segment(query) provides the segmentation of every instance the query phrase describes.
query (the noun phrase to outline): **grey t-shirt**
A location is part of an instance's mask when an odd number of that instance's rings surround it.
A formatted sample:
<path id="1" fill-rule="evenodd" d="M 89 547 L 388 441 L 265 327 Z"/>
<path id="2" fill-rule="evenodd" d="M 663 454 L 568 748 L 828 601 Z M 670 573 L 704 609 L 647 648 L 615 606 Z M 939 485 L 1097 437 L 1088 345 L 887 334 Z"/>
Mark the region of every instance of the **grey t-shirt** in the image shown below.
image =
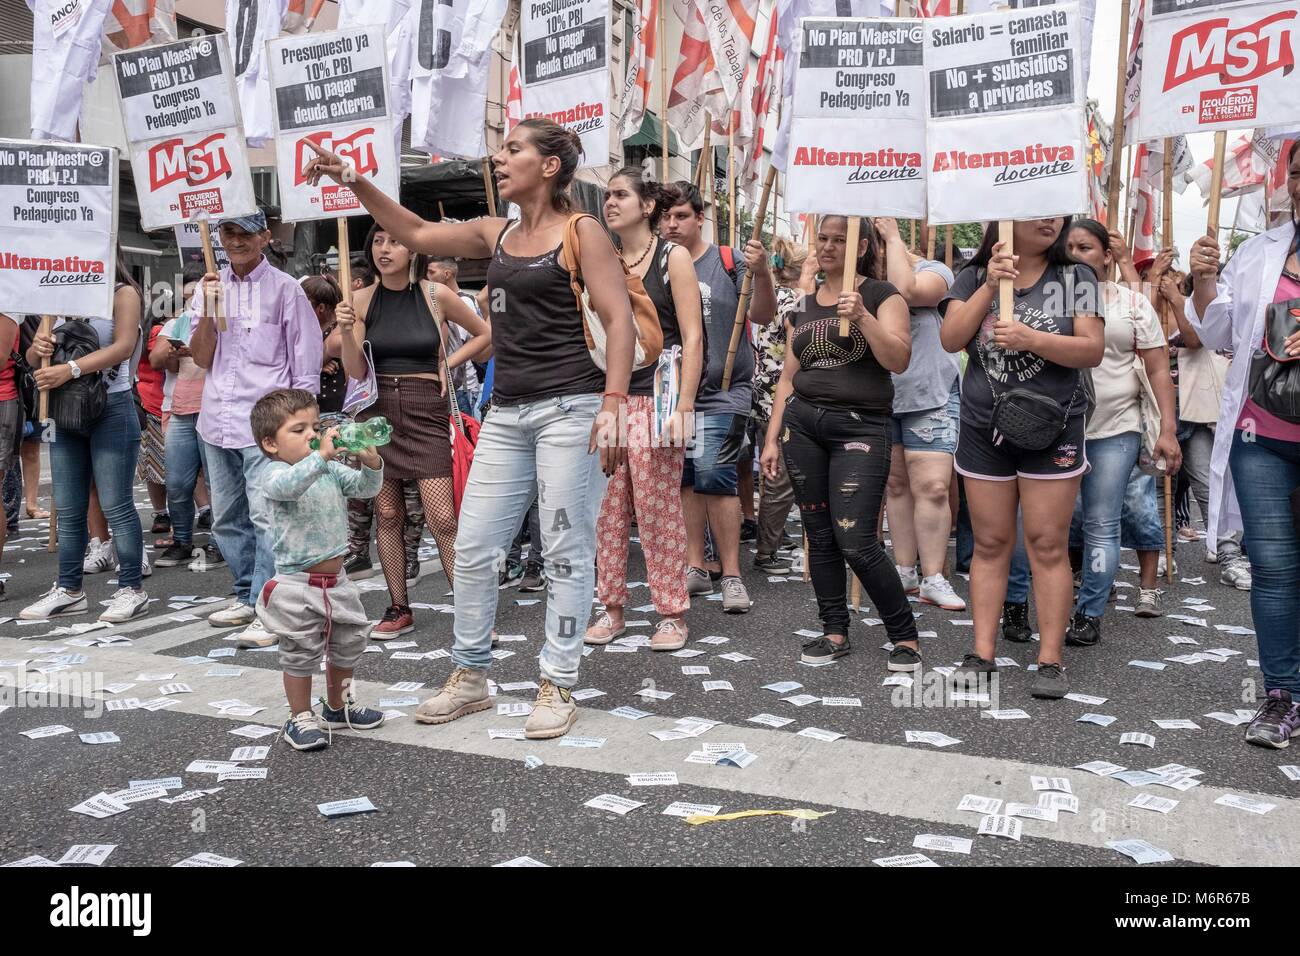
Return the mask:
<path id="1" fill-rule="evenodd" d="M 708 346 L 707 371 L 696 400 L 696 413 L 705 415 L 730 414 L 749 415 L 752 401 L 752 380 L 754 372 L 754 353 L 747 336 L 743 336 L 737 349 L 730 386 L 727 392 L 721 392 L 721 384 L 746 265 L 738 252 L 733 250 L 735 280 L 728 274 L 717 246 L 711 245 L 695 263 L 702 301 L 702 320 L 707 332 Z"/>
<path id="2" fill-rule="evenodd" d="M 969 357 L 962 385 L 961 420 L 979 428 L 990 428 L 994 399 L 986 371 L 995 379 L 998 395 L 1017 387 L 1057 400 L 1064 407 L 1071 404 L 1070 416 L 1083 416 L 1090 406 L 1081 370 L 1058 365 L 1032 352 L 1004 351 L 991 341 L 999 307 L 996 296 L 976 335 L 966 347 Z M 1077 264 L 1072 267 L 1073 280 L 1069 283 L 1061 266 L 1048 266 L 1034 287 L 1015 292 L 1015 318 L 1032 329 L 1072 336 L 1075 313 L 1100 314 L 1098 282 L 1094 271 L 1087 265 Z M 983 270 L 970 266 L 963 269 L 938 309 L 942 314 L 953 300 L 967 301 L 984 281 Z"/>
<path id="3" fill-rule="evenodd" d="M 898 415 L 943 407 L 947 404 L 949 395 L 960 369 L 958 354 L 947 352 L 940 343 L 939 328 L 942 320 L 936 307 L 914 309 L 910 311 L 911 359 L 907 369 L 903 373 L 893 375 L 894 393 L 893 414 Z M 942 276 L 947 287 L 951 288 L 954 280 L 951 270 L 944 263 L 928 260 L 920 260 L 914 266 L 914 273 L 932 272 Z"/>

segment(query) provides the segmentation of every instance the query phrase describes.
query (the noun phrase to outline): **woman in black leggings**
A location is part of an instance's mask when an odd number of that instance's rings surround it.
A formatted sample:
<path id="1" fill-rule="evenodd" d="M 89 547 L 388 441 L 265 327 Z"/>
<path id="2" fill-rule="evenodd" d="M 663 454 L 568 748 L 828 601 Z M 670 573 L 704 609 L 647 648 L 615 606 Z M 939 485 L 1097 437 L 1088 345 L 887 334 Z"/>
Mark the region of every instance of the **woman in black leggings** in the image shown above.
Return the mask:
<path id="1" fill-rule="evenodd" d="M 826 664 L 848 653 L 850 617 L 846 600 L 845 561 L 862 582 L 894 645 L 887 662 L 890 671 L 917 671 L 921 666 L 916 626 L 901 582 L 876 533 L 890 465 L 893 387 L 890 375 L 907 369 L 911 352 L 909 307 L 893 285 L 880 279 L 885 262 L 870 224 L 863 224 L 861 241 L 853 254 L 858 259 L 856 292 L 841 293 L 846 256 L 847 220 L 842 216 L 824 216 L 819 224 L 816 251 L 825 280 L 814 295 L 806 296 L 790 315 L 785 358 L 762 456 L 763 472 L 775 480 L 781 445 L 808 539 L 808 560 L 824 635 L 804 645 L 802 661 L 809 664 Z M 849 320 L 849 336 L 840 335 L 840 319 Z"/>

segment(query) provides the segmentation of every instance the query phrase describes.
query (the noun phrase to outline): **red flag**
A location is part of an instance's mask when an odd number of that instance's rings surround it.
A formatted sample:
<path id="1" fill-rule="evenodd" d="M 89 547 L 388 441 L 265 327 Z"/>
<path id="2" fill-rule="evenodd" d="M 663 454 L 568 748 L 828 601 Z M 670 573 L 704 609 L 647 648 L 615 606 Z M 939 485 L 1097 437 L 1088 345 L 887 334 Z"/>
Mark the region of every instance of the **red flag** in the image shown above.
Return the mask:
<path id="1" fill-rule="evenodd" d="M 622 96 L 621 111 L 621 138 L 628 138 L 636 133 L 643 121 L 650 94 L 657 45 L 658 13 L 660 0 L 640 0 L 640 16 L 637 21 L 632 48 L 628 56 L 628 64 Z"/>
<path id="2" fill-rule="evenodd" d="M 514 45 L 512 61 L 508 79 L 508 90 L 505 108 L 505 119 L 507 135 L 523 120 L 522 92 L 519 67 L 519 39 L 516 35 L 516 41 Z"/>
<path id="3" fill-rule="evenodd" d="M 1221 192 L 1222 198 L 1231 198 L 1258 187 L 1266 182 L 1268 168 L 1252 146 L 1252 137 L 1243 135 L 1226 151 Z M 1213 157 L 1185 174 L 1187 181 L 1197 184 L 1207 204 L 1210 198 L 1209 194 L 1213 169 Z"/>
<path id="4" fill-rule="evenodd" d="M 757 62 L 752 99 L 753 130 L 752 141 L 744 153 L 740 176 L 740 187 L 752 201 L 753 186 L 758 177 L 758 162 L 762 155 L 766 121 L 780 83 L 780 72 L 785 54 L 777 42 L 777 14 L 774 6 L 770 19 L 768 37 L 764 51 Z"/>

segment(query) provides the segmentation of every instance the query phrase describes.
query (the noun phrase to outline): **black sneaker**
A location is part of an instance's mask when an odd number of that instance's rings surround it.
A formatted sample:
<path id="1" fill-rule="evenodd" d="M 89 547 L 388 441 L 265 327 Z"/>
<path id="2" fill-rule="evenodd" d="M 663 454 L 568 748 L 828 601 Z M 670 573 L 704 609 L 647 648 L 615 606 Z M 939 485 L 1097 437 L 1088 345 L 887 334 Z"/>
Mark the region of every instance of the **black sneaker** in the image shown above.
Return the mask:
<path id="1" fill-rule="evenodd" d="M 359 580 L 373 576 L 374 572 L 372 561 L 369 554 L 353 553 L 348 555 L 343 567 L 348 578 Z"/>
<path id="2" fill-rule="evenodd" d="M 202 550 L 201 556 L 191 561 L 189 566 L 191 570 L 211 570 L 226 566 L 226 562 L 217 545 L 209 542 Z"/>
<path id="3" fill-rule="evenodd" d="M 542 566 L 530 562 L 525 568 L 524 575 L 517 588 L 519 592 L 531 593 L 544 591 L 547 585 L 542 573 Z"/>
<path id="4" fill-rule="evenodd" d="M 1036 672 L 1030 691 L 1032 697 L 1040 699 L 1062 699 L 1069 693 L 1070 687 L 1069 683 L 1060 664 L 1055 663 L 1045 664 L 1040 663 Z"/>
<path id="5" fill-rule="evenodd" d="M 212 512 L 210 508 L 204 508 L 198 512 L 196 520 L 196 527 L 201 531 L 210 532 L 212 528 Z"/>
<path id="6" fill-rule="evenodd" d="M 1030 641 L 1032 632 L 1028 620 L 1028 602 L 1021 603 L 1013 602 L 1004 602 L 1001 631 L 1002 637 L 1006 640 L 1016 643 L 1026 643 Z"/>
<path id="7" fill-rule="evenodd" d="M 184 544 L 174 543 L 165 549 L 152 561 L 156 567 L 174 567 L 188 564 L 191 559 L 193 548 L 191 544 Z"/>
<path id="8" fill-rule="evenodd" d="M 166 534 L 170 533 L 172 529 L 172 525 L 169 513 L 165 512 L 154 512 L 153 516 L 153 520 L 150 533 L 155 534 Z"/>
<path id="9" fill-rule="evenodd" d="M 952 678 L 956 681 L 981 675 L 996 674 L 999 669 L 994 661 L 982 658 L 978 655 L 973 653 L 966 653 L 963 658 L 962 663 L 953 671 Z"/>
<path id="10" fill-rule="evenodd" d="M 888 656 L 887 667 L 890 672 L 915 672 L 922 670 L 922 658 L 918 651 L 902 645 L 896 645 L 890 652 Z"/>
<path id="11" fill-rule="evenodd" d="M 1068 629 L 1065 639 L 1066 644 L 1073 646 L 1095 646 L 1101 639 L 1101 617 L 1091 617 L 1081 612 L 1076 612 Z"/>
<path id="12" fill-rule="evenodd" d="M 794 550 L 800 544 L 790 536 L 783 532 L 778 547 L 778 552 L 789 552 Z"/>
<path id="13" fill-rule="evenodd" d="M 848 654 L 852 648 L 847 637 L 840 643 L 833 642 L 828 636 L 822 636 L 802 644 L 801 662 L 810 665 L 818 665 L 827 664 Z"/>
<path id="14" fill-rule="evenodd" d="M 751 543 L 757 541 L 757 522 L 753 519 L 743 519 L 739 539 L 743 543 Z"/>
<path id="15" fill-rule="evenodd" d="M 407 560 L 406 569 L 406 577 L 408 586 L 417 582 L 420 572 L 421 566 L 418 559 Z"/>
<path id="16" fill-rule="evenodd" d="M 788 573 L 791 569 L 791 564 L 788 559 L 782 558 L 776 555 L 764 556 L 759 555 L 754 562 L 754 569 L 764 573 L 777 575 Z"/>
<path id="17" fill-rule="evenodd" d="M 505 569 L 499 572 L 499 588 L 503 589 L 518 584 L 522 579 L 524 575 L 524 569 L 522 564 L 518 561 L 508 561 Z"/>

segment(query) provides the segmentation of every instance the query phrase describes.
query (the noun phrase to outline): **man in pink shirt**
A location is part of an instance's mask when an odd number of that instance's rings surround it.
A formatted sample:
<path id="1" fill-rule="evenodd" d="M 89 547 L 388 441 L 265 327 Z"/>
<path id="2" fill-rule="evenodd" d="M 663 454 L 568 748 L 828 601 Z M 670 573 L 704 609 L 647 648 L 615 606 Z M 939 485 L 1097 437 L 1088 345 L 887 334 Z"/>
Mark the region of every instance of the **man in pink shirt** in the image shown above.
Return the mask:
<path id="1" fill-rule="evenodd" d="M 219 333 L 213 317 L 200 318 L 189 342 L 195 363 L 207 371 L 198 423 L 212 495 L 213 535 L 233 574 L 236 602 L 208 617 L 213 626 L 247 625 L 238 646 L 258 647 L 274 645 L 276 637 L 262 628 L 253 608 L 262 588 L 275 573 L 270 537 L 270 510 L 258 484 L 268 460 L 253 441 L 249 417 L 253 404 L 264 395 L 281 387 L 317 391 L 323 352 L 318 321 L 297 280 L 271 266 L 263 253 L 271 237 L 263 212 L 250 216 L 219 221 L 217 230 L 230 265 L 204 277 L 204 286 L 219 286 L 227 330 Z M 203 314 L 204 290 L 201 286 L 192 306 Z"/>

